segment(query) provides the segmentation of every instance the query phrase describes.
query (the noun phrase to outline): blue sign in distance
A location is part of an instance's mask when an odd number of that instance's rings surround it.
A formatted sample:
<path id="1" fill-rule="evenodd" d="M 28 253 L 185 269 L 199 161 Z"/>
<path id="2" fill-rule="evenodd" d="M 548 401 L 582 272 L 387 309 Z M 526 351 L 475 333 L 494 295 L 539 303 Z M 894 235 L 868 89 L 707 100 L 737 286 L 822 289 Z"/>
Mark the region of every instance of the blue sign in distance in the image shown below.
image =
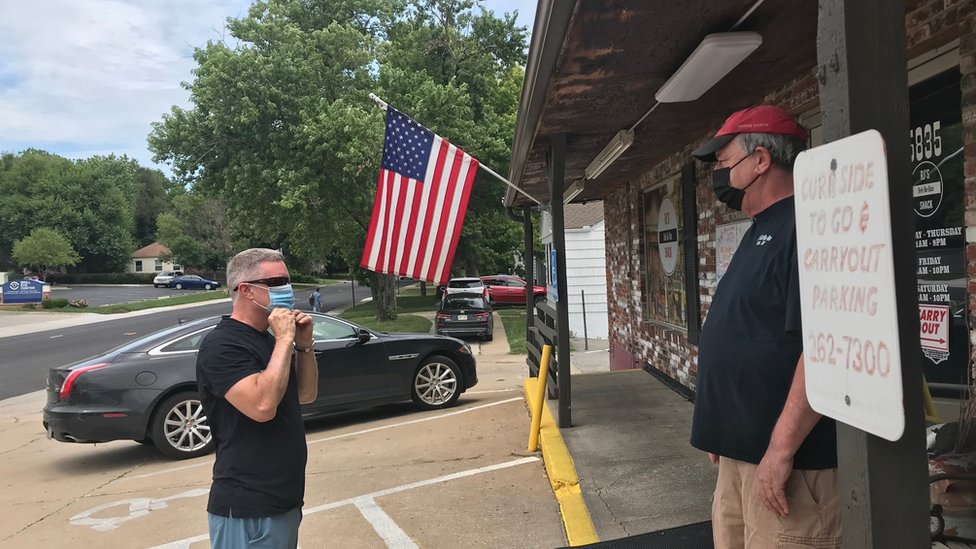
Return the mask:
<path id="1" fill-rule="evenodd" d="M 554 302 L 558 302 L 558 295 L 557 258 L 557 253 L 555 249 L 551 249 L 550 254 L 550 288 L 552 297 Z"/>
<path id="2" fill-rule="evenodd" d="M 42 302 L 43 282 L 37 280 L 26 279 L 14 280 L 2 285 L 3 304 L 38 303 Z"/>

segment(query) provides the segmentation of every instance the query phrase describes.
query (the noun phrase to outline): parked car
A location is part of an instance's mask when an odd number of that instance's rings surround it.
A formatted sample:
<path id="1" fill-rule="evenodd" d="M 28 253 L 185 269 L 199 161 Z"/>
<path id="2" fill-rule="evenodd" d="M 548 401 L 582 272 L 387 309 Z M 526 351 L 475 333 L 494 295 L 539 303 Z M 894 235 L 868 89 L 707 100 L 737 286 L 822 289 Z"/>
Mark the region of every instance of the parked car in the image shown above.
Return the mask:
<path id="1" fill-rule="evenodd" d="M 526 294 L 526 281 L 519 277 L 512 275 L 496 275 L 494 276 L 483 276 L 481 279 L 486 287 L 490 299 L 493 304 L 525 304 Z M 533 285 L 532 290 L 533 298 L 535 302 L 544 301 L 548 292 L 544 286 Z"/>
<path id="2" fill-rule="evenodd" d="M 48 373 L 47 403 L 43 411 L 43 426 L 49 437 L 61 442 L 90 443 L 129 439 L 153 444 L 165 455 L 179 459 L 195 457 L 212 451 L 214 444 L 197 390 L 195 365 L 197 352 L 204 337 L 215 327 L 221 317 L 212 317 L 168 328 L 126 344 L 93 359 L 64 367 L 51 368 Z M 389 403 L 412 400 L 423 409 L 437 409 L 454 405 L 461 394 L 478 382 L 475 360 L 467 343 L 454 338 L 427 334 L 392 334 L 376 332 L 336 317 L 313 313 L 314 350 L 319 368 L 319 390 L 316 402 L 302 406 L 303 416 L 308 417 L 342 411 L 362 409 Z"/>
<path id="3" fill-rule="evenodd" d="M 162 271 L 154 277 L 153 282 L 154 287 L 163 287 L 167 286 L 174 277 L 181 276 L 184 274 L 182 271 Z"/>
<path id="4" fill-rule="evenodd" d="M 493 321 L 492 308 L 487 299 L 480 293 L 453 293 L 445 296 L 436 314 L 435 321 L 435 333 L 459 336 L 472 336 L 479 337 L 487 341 L 491 341 L 493 332 Z"/>
<path id="5" fill-rule="evenodd" d="M 183 275 L 174 277 L 166 286 L 177 289 L 199 289 L 212 290 L 220 287 L 220 282 L 195 275 Z"/>
<path id="6" fill-rule="evenodd" d="M 487 290 L 480 278 L 474 277 L 459 277 L 450 279 L 446 285 L 439 288 L 442 297 L 452 294 L 461 293 L 480 293 L 487 298 Z"/>

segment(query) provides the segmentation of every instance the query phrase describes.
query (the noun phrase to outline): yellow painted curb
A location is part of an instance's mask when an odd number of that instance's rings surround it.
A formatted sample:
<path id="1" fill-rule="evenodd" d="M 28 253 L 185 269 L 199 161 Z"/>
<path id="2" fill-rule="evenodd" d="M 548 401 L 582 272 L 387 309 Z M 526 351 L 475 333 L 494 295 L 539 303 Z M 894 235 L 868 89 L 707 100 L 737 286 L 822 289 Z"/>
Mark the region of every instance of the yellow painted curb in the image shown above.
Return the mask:
<path id="1" fill-rule="evenodd" d="M 542 407 L 543 413 L 539 438 L 539 443 L 548 477 L 558 503 L 568 541 L 570 546 L 578 546 L 598 542 L 598 537 L 583 498 L 574 464 L 547 404 Z M 531 410 L 536 391 L 537 378 L 527 378 L 524 384 L 524 393 Z"/>

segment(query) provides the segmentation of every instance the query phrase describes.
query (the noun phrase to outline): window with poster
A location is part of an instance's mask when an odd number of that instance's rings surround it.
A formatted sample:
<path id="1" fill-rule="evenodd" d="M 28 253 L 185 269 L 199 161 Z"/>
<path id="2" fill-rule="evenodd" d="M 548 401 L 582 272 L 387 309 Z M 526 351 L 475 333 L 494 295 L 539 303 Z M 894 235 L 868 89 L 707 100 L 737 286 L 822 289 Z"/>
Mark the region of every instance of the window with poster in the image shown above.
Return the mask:
<path id="1" fill-rule="evenodd" d="M 681 177 L 676 176 L 643 193 L 642 202 L 643 250 L 642 265 L 644 273 L 645 318 L 651 321 L 687 330 L 687 304 L 683 233 L 684 224 Z"/>
<path id="2" fill-rule="evenodd" d="M 925 359 L 925 376 L 930 383 L 964 384 L 968 382 L 969 346 L 965 219 L 964 168 L 961 99 L 961 74 L 957 64 L 936 74 L 925 74 L 923 79 L 915 79 L 909 89 L 910 111 L 909 147 L 912 170 L 912 192 L 915 214 L 918 295 L 920 312 L 920 340 Z"/>

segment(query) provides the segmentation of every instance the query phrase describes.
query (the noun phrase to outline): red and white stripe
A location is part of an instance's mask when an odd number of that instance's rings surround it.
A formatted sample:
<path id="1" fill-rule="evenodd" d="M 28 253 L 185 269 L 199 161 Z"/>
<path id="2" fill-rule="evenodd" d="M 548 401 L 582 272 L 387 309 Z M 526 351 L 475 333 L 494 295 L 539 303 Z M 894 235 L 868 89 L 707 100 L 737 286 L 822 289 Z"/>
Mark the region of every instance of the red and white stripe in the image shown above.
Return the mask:
<path id="1" fill-rule="evenodd" d="M 478 167 L 478 161 L 439 136 L 435 135 L 424 181 L 421 182 L 381 168 L 371 220 L 361 266 L 378 273 L 394 274 L 441 284 L 447 281 L 465 216 L 471 189 Z"/>

